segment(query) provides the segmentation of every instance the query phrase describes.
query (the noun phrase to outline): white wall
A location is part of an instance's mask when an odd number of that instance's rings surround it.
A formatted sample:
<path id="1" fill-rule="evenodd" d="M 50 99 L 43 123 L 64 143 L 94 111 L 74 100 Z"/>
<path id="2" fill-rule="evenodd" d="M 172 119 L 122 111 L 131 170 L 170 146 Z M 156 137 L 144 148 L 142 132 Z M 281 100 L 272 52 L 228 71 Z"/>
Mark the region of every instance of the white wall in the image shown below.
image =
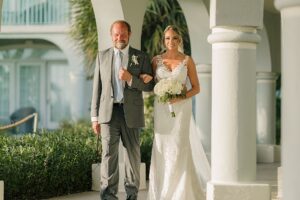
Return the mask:
<path id="1" fill-rule="evenodd" d="M 211 45 L 207 42 L 207 38 L 210 33 L 209 22 L 209 16 L 208 11 L 203 2 L 198 0 L 178 0 L 179 3 L 184 13 L 186 20 L 189 32 L 192 56 L 196 64 L 211 64 Z"/>
<path id="2" fill-rule="evenodd" d="M 266 31 L 268 38 L 270 49 L 271 62 L 272 68 L 272 72 L 281 73 L 281 23 L 280 14 L 278 13 L 273 13 L 266 10 L 265 9 L 264 16 L 264 23 Z"/>
<path id="3" fill-rule="evenodd" d="M 2 10 L 2 6 L 3 0 L 0 0 L 0 32 L 1 30 L 1 22 Z"/>

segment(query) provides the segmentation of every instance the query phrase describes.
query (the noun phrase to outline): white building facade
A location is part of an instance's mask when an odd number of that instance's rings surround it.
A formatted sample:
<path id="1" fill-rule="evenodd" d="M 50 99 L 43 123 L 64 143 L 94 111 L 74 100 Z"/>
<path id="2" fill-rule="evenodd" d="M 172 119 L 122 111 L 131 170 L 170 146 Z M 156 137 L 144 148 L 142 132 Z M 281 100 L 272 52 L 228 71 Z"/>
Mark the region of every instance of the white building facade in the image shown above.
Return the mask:
<path id="1" fill-rule="evenodd" d="M 75 47 L 74 42 L 69 38 L 70 19 L 70 10 L 68 1 L 54 0 L 39 1 L 33 0 L 4 0 L 2 7 L 2 18 L 0 38 L 0 116 L 1 124 L 9 123 L 9 116 L 16 110 L 23 107 L 33 107 L 39 114 L 39 128 L 46 128 L 50 129 L 57 128 L 60 122 L 64 120 L 75 120 L 89 116 L 87 93 L 85 93 L 88 84 L 84 70 L 82 53 Z"/>

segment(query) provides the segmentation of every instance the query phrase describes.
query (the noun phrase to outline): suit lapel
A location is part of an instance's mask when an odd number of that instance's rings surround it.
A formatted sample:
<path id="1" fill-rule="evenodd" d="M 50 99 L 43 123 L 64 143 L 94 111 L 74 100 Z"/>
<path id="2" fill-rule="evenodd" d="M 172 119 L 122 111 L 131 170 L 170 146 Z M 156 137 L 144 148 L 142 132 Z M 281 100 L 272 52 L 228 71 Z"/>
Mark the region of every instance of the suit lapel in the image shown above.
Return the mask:
<path id="1" fill-rule="evenodd" d="M 106 76 L 108 81 L 112 84 L 110 84 L 111 86 L 111 94 L 113 94 L 113 81 L 112 77 L 113 75 L 112 71 L 113 65 L 113 48 L 110 48 L 108 52 L 107 51 L 107 55 L 104 58 L 104 65 L 102 66 L 106 66 L 105 72 L 107 76 Z"/>
<path id="2" fill-rule="evenodd" d="M 131 65 L 131 59 L 133 52 L 132 53 L 133 49 L 129 46 L 128 55 L 128 59 L 127 70 L 131 67 L 132 63 Z"/>

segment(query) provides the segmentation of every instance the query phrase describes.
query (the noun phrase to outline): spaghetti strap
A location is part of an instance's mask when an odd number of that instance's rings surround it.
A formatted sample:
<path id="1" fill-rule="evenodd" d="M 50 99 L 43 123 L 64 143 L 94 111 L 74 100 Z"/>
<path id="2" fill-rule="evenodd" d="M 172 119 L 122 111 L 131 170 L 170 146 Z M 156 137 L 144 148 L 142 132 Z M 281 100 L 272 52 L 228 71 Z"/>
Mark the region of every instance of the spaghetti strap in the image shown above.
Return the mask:
<path id="1" fill-rule="evenodd" d="M 157 55 L 156 58 L 156 62 L 157 66 L 162 66 L 163 62 L 162 55 Z"/>
<path id="2" fill-rule="evenodd" d="M 183 61 L 183 64 L 186 65 L 188 61 L 189 57 L 190 56 L 186 55 Z"/>

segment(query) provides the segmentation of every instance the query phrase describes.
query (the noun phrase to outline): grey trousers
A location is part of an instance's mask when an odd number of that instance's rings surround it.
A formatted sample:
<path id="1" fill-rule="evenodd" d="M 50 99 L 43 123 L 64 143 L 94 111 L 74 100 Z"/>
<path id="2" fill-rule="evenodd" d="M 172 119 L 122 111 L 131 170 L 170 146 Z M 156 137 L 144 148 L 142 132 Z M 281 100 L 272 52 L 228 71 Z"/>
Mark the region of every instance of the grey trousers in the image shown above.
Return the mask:
<path id="1" fill-rule="evenodd" d="M 128 128 L 125 121 L 124 114 L 123 106 L 114 105 L 113 110 L 112 117 L 111 121 L 107 124 L 101 124 L 102 153 L 101 170 L 101 183 L 100 196 L 102 200 L 114 200 L 118 199 L 117 194 L 118 190 L 119 174 L 118 156 L 120 137 L 124 147 L 124 151 L 125 177 L 124 184 L 127 196 L 127 200 L 136 200 L 140 182 L 140 130 L 137 128 Z"/>

